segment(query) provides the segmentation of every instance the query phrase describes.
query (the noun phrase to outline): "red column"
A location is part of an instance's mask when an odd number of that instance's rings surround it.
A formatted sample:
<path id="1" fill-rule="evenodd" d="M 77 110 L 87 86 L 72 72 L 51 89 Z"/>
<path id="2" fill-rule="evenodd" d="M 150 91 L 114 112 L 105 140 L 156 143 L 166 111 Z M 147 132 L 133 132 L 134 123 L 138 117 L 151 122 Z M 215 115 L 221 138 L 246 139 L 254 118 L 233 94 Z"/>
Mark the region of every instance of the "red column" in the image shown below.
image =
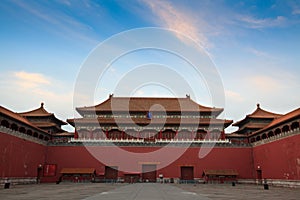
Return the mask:
<path id="1" fill-rule="evenodd" d="M 78 139 L 78 133 L 75 127 L 74 138 L 74 139 Z M 51 134 L 51 136 L 52 136 L 52 135 Z"/>
<path id="2" fill-rule="evenodd" d="M 207 137 L 205 138 L 210 139 L 210 131 L 208 129 L 207 133 Z"/>
<path id="3" fill-rule="evenodd" d="M 221 139 L 224 140 L 225 140 L 225 132 L 223 131 L 221 131 Z"/>
<path id="4" fill-rule="evenodd" d="M 108 130 L 106 128 L 105 135 L 108 140 Z"/>
<path id="5" fill-rule="evenodd" d="M 162 131 L 160 129 L 159 139 L 162 139 Z"/>
<path id="6" fill-rule="evenodd" d="M 93 131 L 90 130 L 89 133 L 89 139 L 93 139 Z"/>

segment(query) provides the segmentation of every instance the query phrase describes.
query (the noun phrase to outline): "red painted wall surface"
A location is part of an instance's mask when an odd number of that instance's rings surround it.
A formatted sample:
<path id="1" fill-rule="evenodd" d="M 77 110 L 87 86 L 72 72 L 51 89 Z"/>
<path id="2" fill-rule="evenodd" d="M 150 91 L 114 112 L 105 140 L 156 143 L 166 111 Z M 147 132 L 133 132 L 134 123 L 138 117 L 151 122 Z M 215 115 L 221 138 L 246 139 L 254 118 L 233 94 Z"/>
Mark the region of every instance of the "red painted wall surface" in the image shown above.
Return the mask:
<path id="1" fill-rule="evenodd" d="M 57 181 L 60 175 L 60 172 L 62 168 L 95 168 L 97 173 L 106 171 L 105 170 L 105 165 L 104 165 L 96 159 L 87 151 L 85 147 L 79 146 L 49 146 L 48 149 L 47 159 L 47 163 L 52 164 L 56 164 L 57 166 L 56 176 L 52 177 L 43 177 L 42 181 L 45 182 L 53 182 Z"/>
<path id="2" fill-rule="evenodd" d="M 0 132 L 0 174 L 1 178 L 8 177 L 37 177 L 37 169 L 39 164 L 43 164 L 45 160 L 45 152 L 46 148 L 45 146 L 28 141 Z"/>
<path id="3" fill-rule="evenodd" d="M 199 148 L 191 148 L 177 160 L 171 165 L 161 170 L 161 173 L 165 174 L 166 177 L 180 177 L 180 166 L 194 166 L 194 178 L 201 178 L 202 176 L 203 170 L 208 170 L 231 169 L 236 170 L 239 174 L 239 179 L 249 179 L 253 178 L 252 167 L 253 169 L 252 155 L 251 148 L 223 148 L 215 147 L 208 155 L 201 159 L 198 156 Z"/>
<path id="4" fill-rule="evenodd" d="M 199 148 L 189 148 L 182 154 L 177 154 L 181 156 L 167 166 L 170 157 L 177 153 L 182 153 L 183 148 L 177 147 L 171 147 L 165 148 L 164 152 L 149 154 L 147 153 L 158 151 L 160 147 L 122 147 L 123 152 L 121 152 L 119 147 L 108 147 L 93 146 L 87 148 L 83 146 L 50 146 L 48 148 L 47 163 L 53 164 L 57 164 L 57 176 L 43 179 L 45 182 L 58 180 L 60 170 L 63 168 L 96 168 L 97 173 L 104 174 L 105 165 L 110 166 L 118 166 L 120 171 L 133 172 L 141 172 L 143 164 L 157 164 L 157 176 L 162 173 L 164 177 L 175 178 L 180 178 L 180 166 L 194 166 L 194 178 L 201 178 L 203 170 L 208 169 L 232 169 L 237 170 L 239 174 L 239 178 L 254 178 L 253 170 L 252 149 L 250 148 L 239 148 L 217 147 L 212 149 L 209 154 L 203 158 L 199 159 Z M 119 176 L 123 176 L 123 172 L 119 172 Z M 126 152 L 132 152 L 125 156 Z"/>
<path id="5" fill-rule="evenodd" d="M 39 164 L 53 164 L 57 165 L 56 175 L 52 177 L 43 177 L 41 182 L 53 182 L 59 179 L 59 173 L 62 168 L 95 168 L 97 173 L 104 174 L 105 166 L 119 166 L 119 170 L 127 172 L 141 172 L 142 164 L 157 164 L 157 176 L 162 173 L 164 177 L 175 178 L 181 177 L 180 170 L 180 166 L 194 166 L 194 178 L 201 178 L 203 170 L 210 169 L 233 169 L 239 172 L 239 179 L 249 179 L 256 178 L 256 170 L 259 165 L 264 179 L 281 179 L 300 180 L 300 134 L 252 148 L 244 147 L 214 147 L 204 158 L 199 158 L 199 152 L 200 148 L 193 147 L 186 149 L 179 147 L 166 147 L 162 148 L 156 147 L 124 147 L 120 148 L 111 146 L 104 147 L 98 146 L 91 146 L 87 148 L 83 146 L 45 146 L 21 139 L 4 133 L 0 133 L 0 174 L 1 178 L 8 177 L 37 177 L 37 168 Z M 119 172 L 119 177 L 123 176 L 123 172 Z M 172 158 L 174 155 L 179 155 L 179 157 Z"/>
<path id="6" fill-rule="evenodd" d="M 300 134 L 293 136 L 276 141 L 266 144 L 254 147 L 253 150 L 254 161 L 254 165 L 256 169 L 260 166 L 262 173 L 262 178 L 273 179 L 281 179 L 300 180 Z"/>

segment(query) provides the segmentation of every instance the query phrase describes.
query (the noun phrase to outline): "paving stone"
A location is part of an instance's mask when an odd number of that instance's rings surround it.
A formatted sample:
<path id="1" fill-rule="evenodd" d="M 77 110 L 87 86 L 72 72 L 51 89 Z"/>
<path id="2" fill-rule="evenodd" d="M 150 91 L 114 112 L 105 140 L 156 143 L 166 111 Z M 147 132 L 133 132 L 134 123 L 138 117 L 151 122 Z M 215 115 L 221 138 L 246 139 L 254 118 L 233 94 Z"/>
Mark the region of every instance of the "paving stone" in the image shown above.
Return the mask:
<path id="1" fill-rule="evenodd" d="M 9 189 L 0 188 L 0 200 L 30 200 L 35 199 L 50 200 L 57 199 L 70 200 L 77 199 L 92 200 L 96 199 L 115 200 L 162 200 L 160 199 L 169 200 L 219 200 L 223 199 L 238 200 L 252 200 L 256 199 L 271 200 L 299 200 L 300 194 L 300 189 L 291 188 L 271 187 L 265 191 L 262 185 L 255 185 L 237 184 L 235 187 L 230 184 L 171 184 L 149 183 L 125 184 L 85 183 L 62 183 L 60 184 L 45 184 L 23 185 L 17 185 L 13 186 Z"/>

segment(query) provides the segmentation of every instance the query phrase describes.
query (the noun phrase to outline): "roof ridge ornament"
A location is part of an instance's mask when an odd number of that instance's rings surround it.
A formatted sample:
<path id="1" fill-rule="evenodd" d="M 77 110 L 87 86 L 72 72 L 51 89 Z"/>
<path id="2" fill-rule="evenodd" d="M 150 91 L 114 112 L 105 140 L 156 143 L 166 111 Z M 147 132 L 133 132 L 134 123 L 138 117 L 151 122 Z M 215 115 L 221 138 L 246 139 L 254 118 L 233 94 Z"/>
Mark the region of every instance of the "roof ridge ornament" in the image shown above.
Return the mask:
<path id="1" fill-rule="evenodd" d="M 44 108 L 44 102 L 41 102 L 41 108 Z"/>
<path id="2" fill-rule="evenodd" d="M 257 104 L 257 108 L 260 108 L 260 104 L 258 102 Z"/>
<path id="3" fill-rule="evenodd" d="M 186 98 L 190 99 L 190 94 L 186 94 Z"/>

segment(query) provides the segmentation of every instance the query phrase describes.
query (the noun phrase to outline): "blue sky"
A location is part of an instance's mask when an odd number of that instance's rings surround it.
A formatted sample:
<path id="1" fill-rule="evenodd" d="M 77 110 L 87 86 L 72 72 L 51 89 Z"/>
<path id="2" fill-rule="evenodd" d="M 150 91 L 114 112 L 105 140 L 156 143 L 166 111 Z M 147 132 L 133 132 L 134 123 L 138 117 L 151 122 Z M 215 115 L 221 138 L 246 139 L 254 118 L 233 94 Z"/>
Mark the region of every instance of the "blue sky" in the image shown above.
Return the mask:
<path id="1" fill-rule="evenodd" d="M 262 108 L 279 113 L 285 113 L 300 106 L 300 82 L 299 78 L 300 70 L 300 1 L 220 1 L 148 1 L 144 0 L 132 1 L 19 1 L 10 0 L 0 2 L 0 75 L 1 105 L 18 112 L 38 107 L 41 101 L 45 102 L 45 107 L 62 119 L 70 118 L 74 115 L 73 102 L 73 94 L 76 78 L 84 61 L 96 46 L 113 35 L 136 28 L 151 27 L 160 27 L 175 30 L 190 37 L 204 47 L 209 54 L 222 79 L 225 96 L 225 108 L 224 117 L 238 121 L 256 108 L 256 103 L 260 103 Z M 169 55 L 162 53 L 150 51 L 146 51 L 130 55 L 115 63 L 105 77 L 106 83 L 96 88 L 95 103 L 99 103 L 114 91 L 112 79 L 120 77 L 135 65 L 150 62 L 159 62 L 163 56 L 164 64 L 176 68 L 185 66 L 183 62 L 177 61 Z M 169 92 L 161 88 L 151 85 L 136 92 L 135 96 L 170 96 Z M 212 105 L 205 88 L 201 86 L 205 92 L 199 91 L 196 99 L 198 103 L 209 106 L 219 106 Z M 183 68 L 182 74 L 193 83 L 193 79 Z"/>

